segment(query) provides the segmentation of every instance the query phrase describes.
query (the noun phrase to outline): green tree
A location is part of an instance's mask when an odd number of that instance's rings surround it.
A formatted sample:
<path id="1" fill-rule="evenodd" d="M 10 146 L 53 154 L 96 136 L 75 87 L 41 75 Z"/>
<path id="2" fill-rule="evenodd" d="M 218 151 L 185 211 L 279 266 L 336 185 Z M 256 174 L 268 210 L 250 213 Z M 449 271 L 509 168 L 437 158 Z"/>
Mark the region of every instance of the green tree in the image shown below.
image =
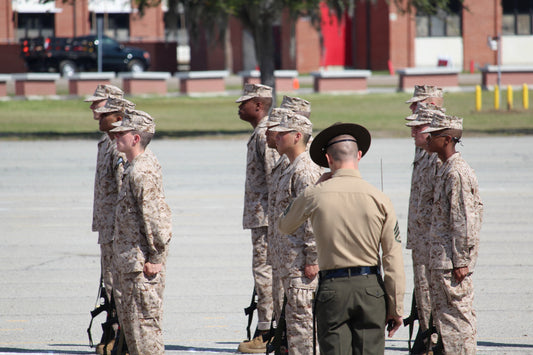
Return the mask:
<path id="1" fill-rule="evenodd" d="M 273 34 L 273 27 L 277 20 L 281 18 L 283 10 L 287 9 L 292 19 L 296 20 L 300 16 L 309 16 L 318 30 L 320 23 L 319 0 L 167 0 L 168 10 L 167 19 L 177 18 L 177 6 L 180 2 L 184 7 L 190 35 L 194 38 L 200 28 L 207 30 L 211 37 L 224 38 L 230 16 L 234 16 L 241 21 L 242 25 L 249 30 L 254 39 L 255 52 L 261 74 L 261 83 L 275 88 L 274 71 L 275 46 Z M 449 11 L 451 0 L 386 0 L 395 4 L 401 11 L 410 12 L 417 10 L 430 14 L 435 13 L 440 10 Z M 358 2 L 374 2 L 378 0 L 323 0 L 336 14 L 339 19 L 345 11 L 351 12 Z M 160 5 L 162 0 L 133 0 L 142 15 L 146 8 Z M 39 0 L 44 3 L 55 0 Z M 176 24 L 177 20 L 169 22 Z M 459 0 L 461 4 L 465 1 Z"/>
<path id="2" fill-rule="evenodd" d="M 273 25 L 282 17 L 282 12 L 286 9 L 294 21 L 301 16 L 309 16 L 318 30 L 320 23 L 320 16 L 319 7 L 321 0 L 187 0 L 168 0 L 169 17 L 176 8 L 179 1 L 184 6 L 190 34 L 194 38 L 200 28 L 207 30 L 211 38 L 223 39 L 230 15 L 235 16 L 252 35 L 254 39 L 254 48 L 261 74 L 261 83 L 274 87 L 275 83 L 274 76 L 274 65 L 275 51 L 273 32 Z M 435 13 L 440 10 L 449 11 L 450 0 L 387 0 L 394 3 L 402 12 L 411 12 L 418 10 L 427 13 Z M 375 2 L 377 0 L 323 0 L 333 10 L 339 18 L 346 11 L 351 12 L 358 2 L 368 1 Z M 135 0 L 141 13 L 147 7 L 158 5 L 161 0 Z M 462 4 L 465 0 L 459 0 Z"/>

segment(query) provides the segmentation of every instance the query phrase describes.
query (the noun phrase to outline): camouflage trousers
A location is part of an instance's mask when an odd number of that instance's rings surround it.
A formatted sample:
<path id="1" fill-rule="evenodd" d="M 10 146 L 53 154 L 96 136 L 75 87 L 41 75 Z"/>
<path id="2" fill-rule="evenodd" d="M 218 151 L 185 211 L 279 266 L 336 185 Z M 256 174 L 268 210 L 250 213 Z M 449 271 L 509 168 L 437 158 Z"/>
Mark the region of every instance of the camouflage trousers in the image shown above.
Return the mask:
<path id="1" fill-rule="evenodd" d="M 146 277 L 143 272 L 136 272 L 132 273 L 115 273 L 115 286 L 114 291 L 117 311 L 122 332 L 124 333 L 130 355 L 143 355 L 147 354 L 154 355 L 164 354 L 164 345 L 162 331 L 163 295 L 165 284 L 165 273 L 161 272 L 155 276 L 150 278 Z"/>
<path id="2" fill-rule="evenodd" d="M 111 300 L 111 296 L 113 291 L 113 259 L 112 260 L 113 252 L 113 242 L 100 244 L 101 258 L 101 272 L 107 295 L 109 300 Z"/>
<path id="3" fill-rule="evenodd" d="M 267 264 L 267 227 L 260 227 L 251 229 L 252 246 L 253 250 L 252 269 L 254 278 L 255 288 L 257 295 L 257 306 L 258 322 L 257 326 L 259 330 L 269 330 L 272 317 L 273 304 L 272 291 L 272 269 L 271 265 Z"/>
<path id="4" fill-rule="evenodd" d="M 414 290 L 419 320 L 419 325 L 424 332 L 429 328 L 429 324 L 431 315 L 431 301 L 430 297 L 429 276 L 430 278 L 429 268 L 424 264 L 418 264 L 413 262 L 414 284 Z"/>
<path id="5" fill-rule="evenodd" d="M 313 353 L 313 304 L 314 296 L 318 283 L 318 278 L 311 280 L 305 277 L 285 277 L 282 279 L 287 301 L 285 312 L 286 328 L 289 354 L 294 355 L 309 355 Z"/>
<path id="6" fill-rule="evenodd" d="M 285 292 L 284 291 L 283 284 L 280 273 L 274 266 L 272 269 L 272 285 L 273 307 L 273 316 L 277 324 L 278 324 L 282 309 L 284 300 L 284 296 Z"/>
<path id="7" fill-rule="evenodd" d="M 441 336 L 445 354 L 461 355 L 472 354 L 476 354 L 476 344 L 477 326 L 475 310 L 473 308 L 474 289 L 471 274 L 466 277 L 461 283 L 458 283 L 453 276 L 452 270 L 430 270 L 430 282 L 431 298 L 434 322 Z"/>

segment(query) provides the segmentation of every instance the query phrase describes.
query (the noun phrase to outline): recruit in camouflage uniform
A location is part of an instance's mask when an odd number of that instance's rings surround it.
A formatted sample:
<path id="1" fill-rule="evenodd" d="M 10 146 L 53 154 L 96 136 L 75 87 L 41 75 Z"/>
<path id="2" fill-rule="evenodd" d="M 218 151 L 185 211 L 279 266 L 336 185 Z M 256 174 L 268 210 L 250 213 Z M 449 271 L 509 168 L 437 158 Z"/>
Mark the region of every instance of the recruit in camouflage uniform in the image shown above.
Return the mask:
<path id="1" fill-rule="evenodd" d="M 437 152 L 443 162 L 436 175 L 430 233 L 430 285 L 432 308 L 435 324 L 441 336 L 445 354 L 476 354 L 476 316 L 473 307 L 474 290 L 472 276 L 477 259 L 479 244 L 479 234 L 482 222 L 483 206 L 479 193 L 477 178 L 473 170 L 455 150 L 455 144 L 460 140 L 462 133 L 462 118 L 453 116 L 435 117 L 430 127 L 422 132 L 432 134 L 428 144 L 430 150 Z M 449 141 L 453 145 L 448 154 L 443 155 L 444 148 L 438 148 Z"/>
<path id="2" fill-rule="evenodd" d="M 425 228 L 421 225 L 421 231 L 414 226 L 416 220 L 421 220 L 417 215 L 417 206 L 420 200 L 421 188 L 425 191 L 424 193 L 432 197 L 432 192 L 433 184 L 426 185 L 425 181 L 432 182 L 431 177 L 425 176 L 424 178 L 425 173 L 430 173 L 435 167 L 430 165 L 440 162 L 436 156 L 430 157 L 422 145 L 428 146 L 425 141 L 421 141 L 416 144 L 425 135 L 427 139 L 427 134 L 420 134 L 420 128 L 427 128 L 416 124 L 412 126 L 412 135 L 415 140 L 415 155 L 413 165 L 413 169 L 409 205 L 408 220 L 407 243 L 406 248 L 412 250 L 413 269 L 414 279 L 414 296 L 416 300 L 416 309 L 418 313 L 419 323 L 419 333 L 425 331 L 430 327 L 429 323 L 431 316 L 431 306 L 428 277 L 429 271 L 423 255 L 427 254 L 426 249 L 423 249 L 423 245 L 413 241 L 424 238 L 421 233 L 424 233 Z M 430 85 L 415 85 L 413 96 L 405 102 L 411 106 L 409 106 L 413 114 L 405 119 L 412 122 L 417 116 L 416 111 L 420 106 L 431 105 L 438 107 L 442 107 L 443 101 L 443 89 Z M 420 136 L 419 139 L 413 134 L 415 129 Z M 420 210 L 424 210 L 423 205 Z M 429 203 L 431 202 L 423 199 Z M 418 248 L 419 245 L 422 249 Z"/>
<path id="3" fill-rule="evenodd" d="M 122 178 L 123 168 L 123 163 L 125 158 L 124 154 L 117 151 L 116 145 L 111 139 L 108 133 L 104 132 L 97 145 L 97 157 L 94 190 L 93 211 L 92 230 L 99 233 L 98 238 L 98 242 L 101 252 L 101 271 L 108 298 L 111 299 L 111 295 L 113 283 L 112 278 L 112 245 L 115 217 L 115 210 L 116 202 Z M 123 95 L 122 90 L 117 87 L 110 85 L 98 85 L 93 95 L 84 100 L 86 102 L 96 103 L 102 101 L 106 101 L 110 98 L 117 99 L 121 99 Z M 98 110 L 96 107 L 94 117 L 99 117 Z"/>
<path id="4" fill-rule="evenodd" d="M 315 266 L 318 272 L 318 263 L 315 239 L 310 222 L 306 222 L 293 234 L 287 235 L 276 231 L 273 240 L 273 270 L 279 274 L 287 300 L 285 311 L 286 328 L 289 354 L 311 354 L 313 350 L 313 296 L 318 283 L 316 275 L 312 278 L 308 278 L 305 272 L 306 266 Z M 297 143 L 288 143 L 294 146 L 299 145 L 300 150 L 281 174 L 277 189 L 275 206 L 276 210 L 275 215 L 280 216 L 294 199 L 309 186 L 314 185 L 323 173 L 323 169 L 312 161 L 306 148 L 307 143 L 303 139 Z M 305 117 L 294 113 L 290 113 L 285 115 L 279 125 L 270 129 L 283 134 L 296 131 L 304 135 L 312 136 L 312 123 Z M 279 134 L 277 138 L 279 152 L 284 153 L 280 144 L 281 139 Z"/>
<path id="5" fill-rule="evenodd" d="M 414 289 L 420 326 L 422 331 L 428 330 L 430 325 L 431 306 L 429 286 L 429 232 L 433 199 L 433 187 L 436 172 L 441 163 L 436 153 L 429 153 L 422 147 L 427 145 L 427 134 L 420 133 L 423 129 L 428 127 L 435 116 L 445 116 L 443 110 L 435 105 L 420 103 L 416 109 L 414 114 L 407 117 L 407 126 L 412 128 L 412 135 L 415 140 L 416 152 L 413 167 L 409 204 L 407 238 L 406 248 L 412 250 L 414 281 Z"/>
<path id="6" fill-rule="evenodd" d="M 300 114 L 308 118 L 311 113 L 311 105 L 309 101 L 296 97 L 287 96 L 285 95 L 279 108 L 272 109 L 267 124 L 267 134 L 277 134 L 277 132 L 269 132 L 269 129 L 278 125 L 284 115 L 292 112 Z M 277 220 L 275 202 L 275 193 L 278 189 L 277 185 L 280 179 L 280 175 L 289 163 L 288 158 L 283 154 L 273 169 L 272 174 L 271 192 L 274 191 L 274 193 L 269 193 L 269 220 L 273 221 Z M 274 305 L 273 309 L 274 319 L 278 322 L 283 304 L 284 294 L 283 286 L 279 275 L 279 271 L 272 270 L 273 280 L 273 301 Z M 272 235 L 277 231 L 277 227 L 269 228 L 269 236 L 268 240 L 272 240 Z M 273 265 L 270 260 L 273 251 L 269 241 L 269 249 L 268 256 L 269 264 Z M 308 148 L 312 140 L 313 139 L 309 139 Z"/>
<path id="7" fill-rule="evenodd" d="M 122 143 L 122 139 L 130 131 L 153 134 L 155 130 L 155 125 L 151 117 L 144 112 L 135 110 L 126 110 L 126 115 L 112 132 L 117 133 L 117 148 L 124 151 L 129 160 L 125 168 L 123 182 L 117 203 L 115 233 L 113 244 L 115 273 L 115 296 L 121 329 L 124 333 L 130 355 L 164 354 L 164 347 L 162 329 L 163 293 L 165 286 L 165 267 L 169 243 L 172 235 L 171 226 L 171 211 L 165 200 L 163 187 L 161 167 L 155 155 L 147 148 L 132 157 Z M 159 272 L 149 271 L 154 265 L 162 267 Z"/>
<path id="8" fill-rule="evenodd" d="M 272 287 L 273 309 L 273 317 L 277 323 L 279 320 L 283 304 L 284 294 L 282 282 L 279 276 L 279 271 L 275 270 L 276 266 L 272 261 L 273 255 L 275 258 L 275 252 L 273 248 L 273 241 L 277 228 L 272 224 L 273 227 L 268 229 L 267 243 L 268 245 L 267 258 L 267 262 L 272 268 Z M 271 177 L 271 182 L 269 186 L 268 207 L 268 220 L 274 223 L 276 219 L 276 194 L 281 174 L 290 163 L 286 155 L 281 155 L 272 170 Z M 292 112 L 291 110 L 283 108 L 273 108 L 266 123 L 267 131 L 267 141 L 269 135 L 276 135 L 278 132 L 270 132 L 271 128 L 278 126 L 283 116 Z M 273 146 L 275 148 L 275 140 Z"/>
<path id="9" fill-rule="evenodd" d="M 269 332 L 272 315 L 273 302 L 272 297 L 272 272 L 271 267 L 267 262 L 267 237 L 269 224 L 268 219 L 268 196 L 272 170 L 279 158 L 275 149 L 268 148 L 266 142 L 266 125 L 268 108 L 257 124 L 247 143 L 247 158 L 244 199 L 243 222 L 243 228 L 251 230 L 253 254 L 252 263 L 252 268 L 257 296 L 257 313 L 258 317 L 257 330 L 263 332 Z M 246 105 L 257 98 L 272 98 L 272 88 L 258 84 L 245 84 L 242 96 L 235 101 L 241 105 Z M 239 344 L 239 352 L 265 351 L 266 342 L 262 342 L 262 336 L 255 335 L 251 342 L 246 341 Z"/>

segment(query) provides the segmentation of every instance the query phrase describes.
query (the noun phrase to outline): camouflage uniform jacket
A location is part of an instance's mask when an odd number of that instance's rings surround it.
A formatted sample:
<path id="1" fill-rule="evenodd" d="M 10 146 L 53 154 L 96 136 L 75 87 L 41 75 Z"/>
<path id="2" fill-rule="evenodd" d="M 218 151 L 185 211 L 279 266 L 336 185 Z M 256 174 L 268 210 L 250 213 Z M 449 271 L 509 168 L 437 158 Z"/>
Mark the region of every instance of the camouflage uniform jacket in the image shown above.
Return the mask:
<path id="1" fill-rule="evenodd" d="M 273 240 L 273 266 L 279 270 L 281 277 L 303 277 L 305 265 L 309 265 L 318 264 L 318 258 L 315 239 L 312 227 L 310 222 L 306 221 L 292 234 L 288 235 L 282 233 L 276 228 Z M 323 173 L 323 169 L 314 163 L 311 159 L 307 151 L 298 156 L 281 174 L 277 189 L 275 203 L 276 212 L 275 213 L 278 218 L 282 215 L 293 200 L 309 186 L 313 186 Z M 277 220 L 273 225 L 277 225 Z"/>
<path id="2" fill-rule="evenodd" d="M 417 148 L 413 164 L 413 168 L 411 184 L 411 192 L 409 202 L 409 208 L 406 249 L 413 249 L 413 254 L 416 258 L 415 262 L 421 264 L 428 264 L 429 260 L 429 240 L 428 240 L 433 202 L 433 193 L 435 176 L 438 168 L 441 164 L 437 154 L 429 154 L 423 149 Z"/>
<path id="3" fill-rule="evenodd" d="M 262 127 L 268 117 L 264 117 L 259 123 L 252 134 L 247 144 L 247 159 L 243 217 L 243 229 L 249 229 L 268 226 L 268 196 L 271 172 L 275 164 L 279 159 L 279 155 L 276 150 L 267 147 L 266 138 L 266 127 Z"/>
<path id="4" fill-rule="evenodd" d="M 145 263 L 149 262 L 154 264 L 165 263 L 168 247 L 172 235 L 171 226 L 171 211 L 165 200 L 162 181 L 161 167 L 155 155 L 147 148 L 145 152 L 136 157 L 132 162 L 128 162 L 125 169 L 122 187 L 119 194 L 116 213 L 115 236 L 113 246 L 115 266 L 119 272 L 125 273 L 142 271 Z"/>
<path id="5" fill-rule="evenodd" d="M 449 269 L 469 266 L 469 271 L 473 271 L 477 259 L 479 244 L 479 234 L 481 227 L 483 211 L 483 205 L 479 194 L 478 183 L 474 171 L 464 160 L 459 153 L 455 153 L 443 163 L 437 173 L 434 192 L 434 198 L 430 234 L 430 269 Z"/>
<path id="6" fill-rule="evenodd" d="M 98 243 L 103 244 L 111 242 L 113 239 L 115 216 L 115 208 L 123 174 L 125 158 L 124 154 L 117 151 L 115 142 L 110 139 L 108 134 L 104 134 L 98 142 L 98 147 L 94 191 L 92 231 L 100 231 Z"/>
<path id="7" fill-rule="evenodd" d="M 277 228 L 275 223 L 277 219 L 276 212 L 277 211 L 276 204 L 276 191 L 277 193 L 281 174 L 287 167 L 290 163 L 286 155 L 282 155 L 278 160 L 272 171 L 271 176 L 271 182 L 269 186 L 268 207 L 268 219 L 272 227 L 268 228 L 267 241 L 268 248 L 267 255 L 267 264 L 272 265 L 272 261 L 271 259 L 274 252 L 273 247 L 273 241 Z"/>

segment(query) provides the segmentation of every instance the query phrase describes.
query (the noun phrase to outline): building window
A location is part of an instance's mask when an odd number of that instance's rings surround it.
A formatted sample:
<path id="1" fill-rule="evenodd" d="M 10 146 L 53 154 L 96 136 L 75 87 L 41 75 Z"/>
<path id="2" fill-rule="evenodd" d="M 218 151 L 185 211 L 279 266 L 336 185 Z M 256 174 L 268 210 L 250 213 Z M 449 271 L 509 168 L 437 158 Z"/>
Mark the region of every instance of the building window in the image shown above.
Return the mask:
<path id="1" fill-rule="evenodd" d="M 503 11 L 502 24 L 502 35 L 529 35 L 533 34 L 533 27 L 532 23 L 533 11 L 533 0 L 507 0 L 502 2 Z"/>
<path id="2" fill-rule="evenodd" d="M 130 33 L 130 17 L 129 13 L 112 13 L 94 14 L 90 17 L 91 27 L 91 33 L 96 35 L 97 31 L 97 18 L 101 16 L 103 17 L 103 26 L 104 34 L 119 41 L 128 41 Z"/>
<path id="3" fill-rule="evenodd" d="M 25 38 L 48 37 L 54 36 L 55 18 L 54 13 L 16 13 L 17 29 L 17 39 Z"/>
<path id="4" fill-rule="evenodd" d="M 449 2 L 450 12 L 439 10 L 434 14 L 428 14 L 421 11 L 417 11 L 416 18 L 416 37 L 435 37 L 458 36 L 462 35 L 461 27 L 462 11 L 462 4 L 457 0 L 452 0 Z"/>

